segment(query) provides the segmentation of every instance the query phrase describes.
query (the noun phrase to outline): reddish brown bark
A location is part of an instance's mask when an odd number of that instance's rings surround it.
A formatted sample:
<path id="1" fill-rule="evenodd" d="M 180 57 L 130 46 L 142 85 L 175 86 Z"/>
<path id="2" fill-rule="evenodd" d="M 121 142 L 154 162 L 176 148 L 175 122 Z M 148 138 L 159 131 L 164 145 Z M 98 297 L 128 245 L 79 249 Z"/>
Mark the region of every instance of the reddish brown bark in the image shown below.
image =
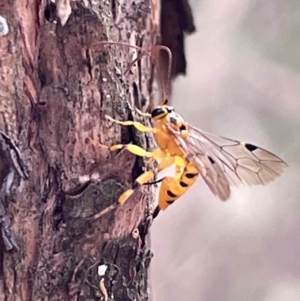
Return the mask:
<path id="1" fill-rule="evenodd" d="M 92 218 L 98 213 L 116 202 L 120 193 L 130 186 L 137 174 L 142 172 L 143 161 L 125 151 L 111 155 L 105 147 L 118 142 L 134 142 L 148 148 L 147 141 L 143 135 L 138 136 L 129 128 L 123 128 L 105 120 L 105 114 L 124 120 L 132 118 L 130 106 L 134 104 L 141 108 L 140 99 L 150 97 L 153 76 L 148 57 L 144 59 L 133 68 L 131 74 L 124 75 L 127 66 L 136 55 L 135 51 L 116 47 L 94 49 L 84 48 L 99 41 L 115 39 L 148 48 L 155 42 L 155 34 L 151 34 L 151 17 L 148 4 L 143 1 L 113 3 L 100 1 L 92 6 L 85 1 L 72 1 L 72 13 L 66 18 L 57 13 L 55 3 L 48 1 L 17 1 L 12 4 L 7 1 L 1 4 L 1 12 L 7 21 L 10 32 L 0 39 L 2 88 L 1 105 L 10 102 L 9 109 L 1 107 L 2 121 L 1 130 L 6 131 L 10 125 L 13 129 L 7 133 L 17 143 L 29 172 L 29 179 L 22 179 L 17 175 L 13 183 L 21 183 L 14 193 L 5 197 L 5 214 L 12 221 L 11 233 L 15 234 L 19 249 L 8 250 L 2 240 L 0 252 L 0 300 L 97 300 L 101 297 L 98 265 L 106 264 L 108 268 L 103 281 L 108 293 L 117 300 L 147 300 L 147 267 L 150 256 L 143 243 L 147 231 L 135 232 L 138 226 L 142 227 L 145 214 L 145 205 L 151 200 L 151 195 L 145 196 L 139 191 L 127 202 L 97 219 Z M 1 162 L 1 174 L 8 175 L 9 165 L 5 157 Z M 89 139 L 97 141 L 99 146 L 92 144 Z M 64 1 L 56 1 L 57 6 Z"/>
<path id="2" fill-rule="evenodd" d="M 116 300 L 148 300 L 147 270 L 152 256 L 145 243 L 148 227 L 148 206 L 153 200 L 150 187 L 136 193 L 123 206 L 116 206 L 119 195 L 128 188 L 143 170 L 145 163 L 126 151 L 111 154 L 106 147 L 118 143 L 134 143 L 148 149 L 152 146 L 151 138 L 137 132 L 131 128 L 113 124 L 105 119 L 106 114 L 121 120 L 137 119 L 132 110 L 133 105 L 139 108 L 147 107 L 152 96 L 153 67 L 148 58 L 144 57 L 125 75 L 128 64 L 138 55 L 135 50 L 117 46 L 104 47 L 88 47 L 102 41 L 120 41 L 150 49 L 156 44 L 159 33 L 160 2 L 155 0 L 151 4 L 147 1 L 71 1 L 67 0 L 47 1 L 13 1 L 7 0 L 0 3 L 0 12 L 10 31 L 0 36 L 0 142 L 6 140 L 7 146 L 0 146 L 0 225 L 2 232 L 0 236 L 0 301 L 71 300 L 106 300 L 105 294 Z M 108 270 L 102 278 L 98 275 L 98 267 L 105 264 Z M 11 172 L 15 174 L 9 192 L 5 190 Z M 99 212 L 112 206 L 116 207 L 99 217 Z"/>

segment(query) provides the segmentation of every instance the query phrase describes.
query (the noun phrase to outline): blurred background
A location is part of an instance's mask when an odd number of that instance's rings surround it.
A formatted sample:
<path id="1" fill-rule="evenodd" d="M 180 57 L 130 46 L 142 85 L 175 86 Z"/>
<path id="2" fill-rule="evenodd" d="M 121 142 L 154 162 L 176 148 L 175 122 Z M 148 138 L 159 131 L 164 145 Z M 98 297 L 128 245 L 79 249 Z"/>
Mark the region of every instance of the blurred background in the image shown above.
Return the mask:
<path id="1" fill-rule="evenodd" d="M 166 211 L 159 214 L 152 227 L 152 249 L 154 253 L 151 269 L 153 301 L 180 301 L 184 300 L 215 301 L 300 301 L 300 293 L 300 116 L 300 2 L 291 0 L 242 0 L 195 0 L 190 2 L 193 9 L 197 32 L 186 39 L 186 49 L 188 65 L 187 76 L 178 78 L 174 83 L 172 104 L 188 122 L 206 131 L 230 138 L 251 142 L 275 153 L 287 162 L 289 166 L 283 176 L 267 186 L 234 188 L 229 201 L 223 203 L 213 196 L 201 178 L 185 195 Z"/>

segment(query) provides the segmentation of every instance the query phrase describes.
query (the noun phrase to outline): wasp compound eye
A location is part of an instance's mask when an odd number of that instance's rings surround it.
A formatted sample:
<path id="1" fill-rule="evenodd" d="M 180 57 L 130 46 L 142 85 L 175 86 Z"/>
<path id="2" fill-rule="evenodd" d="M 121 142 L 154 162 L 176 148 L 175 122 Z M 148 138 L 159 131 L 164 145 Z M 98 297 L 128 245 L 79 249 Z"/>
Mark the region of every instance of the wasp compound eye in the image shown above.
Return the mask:
<path id="1" fill-rule="evenodd" d="M 167 111 L 165 109 L 161 108 L 156 108 L 152 111 L 151 116 L 153 118 L 157 118 L 164 117 L 167 113 Z"/>

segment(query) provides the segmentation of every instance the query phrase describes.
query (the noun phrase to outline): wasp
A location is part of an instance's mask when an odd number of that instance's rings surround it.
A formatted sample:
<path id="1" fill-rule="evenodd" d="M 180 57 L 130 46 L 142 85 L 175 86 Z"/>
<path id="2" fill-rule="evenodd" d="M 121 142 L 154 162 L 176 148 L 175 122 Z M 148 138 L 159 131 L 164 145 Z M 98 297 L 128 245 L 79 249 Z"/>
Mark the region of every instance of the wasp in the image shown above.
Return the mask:
<path id="1" fill-rule="evenodd" d="M 109 116 L 105 116 L 108 120 L 123 126 L 134 126 L 138 131 L 153 133 L 158 148 L 150 153 L 137 145 L 129 144 L 118 144 L 110 147 L 111 151 L 126 149 L 135 155 L 150 158 L 158 162 L 157 167 L 142 174 L 136 179 L 132 188 L 124 192 L 117 201 L 122 205 L 133 194 L 136 189 L 154 179 L 160 171 L 172 165 L 176 167 L 175 175 L 171 177 L 164 177 L 161 181 L 158 206 L 154 213 L 155 217 L 160 210 L 164 210 L 187 192 L 196 181 L 200 174 L 213 194 L 223 201 L 227 200 L 230 196 L 231 188 L 240 184 L 255 185 L 266 185 L 282 174 L 287 165 L 284 161 L 274 154 L 253 144 L 213 135 L 198 129 L 184 120 L 182 116 L 176 112 L 174 108 L 168 105 L 168 92 L 163 93 L 161 104 L 153 109 L 150 113 L 144 113 L 136 109 L 137 113 L 149 119 L 151 127 L 135 121 L 122 121 L 116 120 Z M 168 75 L 170 83 L 171 57 L 171 51 L 164 46 L 158 46 L 160 50 L 166 50 L 169 56 Z M 123 45 L 139 49 L 139 47 L 121 43 Z M 142 54 L 150 54 L 141 48 Z M 118 44 L 120 43 L 108 42 L 108 44 Z"/>

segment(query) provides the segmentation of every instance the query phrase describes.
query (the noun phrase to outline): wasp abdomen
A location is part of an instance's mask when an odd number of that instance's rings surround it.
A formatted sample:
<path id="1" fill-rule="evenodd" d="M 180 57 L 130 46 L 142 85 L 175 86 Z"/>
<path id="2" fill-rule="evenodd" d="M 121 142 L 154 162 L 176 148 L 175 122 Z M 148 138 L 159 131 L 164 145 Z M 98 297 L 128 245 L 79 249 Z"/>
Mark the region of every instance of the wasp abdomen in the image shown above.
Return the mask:
<path id="1" fill-rule="evenodd" d="M 196 167 L 191 163 L 187 161 L 185 166 L 183 170 L 179 171 L 176 178 L 167 177 L 163 179 L 160 191 L 159 200 L 159 207 L 163 210 L 165 209 L 180 197 L 194 184 L 197 179 L 198 173 Z"/>

